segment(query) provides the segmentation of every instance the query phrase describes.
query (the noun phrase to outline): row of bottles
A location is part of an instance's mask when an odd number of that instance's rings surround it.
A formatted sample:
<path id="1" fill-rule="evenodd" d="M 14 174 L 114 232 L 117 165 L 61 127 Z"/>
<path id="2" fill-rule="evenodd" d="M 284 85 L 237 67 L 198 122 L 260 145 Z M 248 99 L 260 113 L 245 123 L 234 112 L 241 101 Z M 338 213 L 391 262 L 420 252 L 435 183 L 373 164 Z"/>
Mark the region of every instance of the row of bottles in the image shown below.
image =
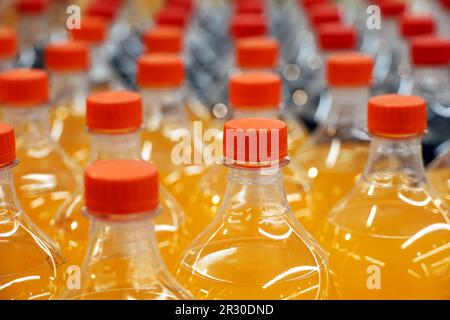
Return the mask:
<path id="1" fill-rule="evenodd" d="M 292 41 L 294 55 L 303 76 L 295 81 L 286 72 L 287 45 L 279 39 L 265 36 L 274 27 L 265 17 L 278 11 L 257 1 L 236 1 L 230 24 L 231 39 L 220 42 L 213 55 L 213 64 L 203 63 L 197 74 L 208 75 L 206 87 L 197 87 L 191 76 L 199 57 L 193 55 L 193 47 L 214 44 L 189 17 L 196 10 L 186 1 L 171 1 L 153 17 L 156 25 L 141 35 L 145 52 L 131 63 L 132 84 L 138 92 L 124 90 L 108 60 L 110 47 L 122 42 L 114 38 L 123 23 L 112 1 L 88 6 L 80 29 L 70 30 L 71 40 L 53 42 L 41 48 L 47 71 L 11 67 L 15 64 L 6 58 L 0 74 L 0 100 L 2 122 L 0 126 L 1 228 L 0 260 L 7 261 L 0 269 L 0 299 L 424 299 L 449 299 L 450 264 L 449 259 L 449 150 L 432 163 L 427 175 L 422 156 L 423 137 L 444 135 L 449 123 L 445 115 L 450 57 L 450 39 L 431 35 L 430 19 L 402 18 L 404 35 L 422 34 L 392 55 L 385 43 L 377 44 L 376 54 L 356 52 L 359 29 L 343 23 L 342 8 L 325 1 L 302 1 L 302 31 L 314 37 L 305 42 Z M 310 133 L 286 99 L 291 93 L 319 105 L 314 116 L 319 125 Z M 1 29 L 0 40 L 8 39 L 0 54 L 11 57 L 18 51 L 13 31 Z M 406 6 L 379 1 L 385 19 L 397 19 Z M 382 63 L 389 63 L 400 75 L 380 74 Z M 207 110 L 202 102 L 210 100 L 224 101 Z M 377 95 L 380 90 L 402 93 Z M 411 59 L 394 60 L 410 53 Z M 20 45 L 21 57 L 28 50 Z"/>

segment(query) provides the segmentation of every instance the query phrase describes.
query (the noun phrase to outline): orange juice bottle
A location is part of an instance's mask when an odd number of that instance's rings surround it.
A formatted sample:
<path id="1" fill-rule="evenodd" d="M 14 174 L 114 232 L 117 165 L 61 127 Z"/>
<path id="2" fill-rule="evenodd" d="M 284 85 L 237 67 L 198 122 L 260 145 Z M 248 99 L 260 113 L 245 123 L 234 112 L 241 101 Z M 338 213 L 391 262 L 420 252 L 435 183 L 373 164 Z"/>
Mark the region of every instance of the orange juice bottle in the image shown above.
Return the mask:
<path id="1" fill-rule="evenodd" d="M 331 294 L 326 256 L 318 244 L 297 221 L 289 206 L 284 189 L 282 168 L 289 163 L 287 143 L 287 128 L 285 123 L 277 119 L 257 118 L 234 119 L 226 123 L 224 129 L 224 148 L 225 162 L 228 169 L 227 183 L 225 197 L 216 217 L 209 225 L 194 241 L 184 253 L 178 266 L 176 276 L 179 282 L 192 293 L 196 299 L 325 299 Z"/>
<path id="2" fill-rule="evenodd" d="M 172 26 L 155 26 L 143 34 L 142 41 L 145 47 L 147 53 L 154 54 L 176 54 L 183 58 L 183 62 L 188 60 L 184 48 L 184 42 L 182 29 Z M 203 121 L 206 126 L 209 126 L 211 119 L 210 113 L 207 107 L 203 104 L 200 101 L 192 89 L 187 86 L 183 88 L 185 96 L 184 98 L 187 115 L 191 121 Z"/>
<path id="3" fill-rule="evenodd" d="M 428 176 L 430 180 L 432 185 L 438 190 L 440 194 L 444 199 L 450 206 L 450 148 L 448 148 L 447 151 L 442 154 L 430 164 L 428 171 Z"/>
<path id="4" fill-rule="evenodd" d="M 233 111 L 233 118 L 238 119 L 252 117 L 262 117 L 274 119 L 284 119 L 280 109 L 281 99 L 281 79 L 278 75 L 268 72 L 249 72 L 231 76 L 229 83 L 229 101 Z M 224 166 L 216 165 L 208 168 L 192 195 L 192 200 L 187 210 L 189 213 L 198 212 L 202 214 L 202 218 L 196 222 L 197 229 L 196 233 L 200 232 L 217 214 L 225 194 L 227 171 Z M 312 199 L 310 182 L 304 169 L 298 163 L 294 158 L 289 164 L 283 168 L 284 185 L 289 205 L 293 213 L 308 230 L 311 226 L 312 220 Z M 288 151 L 294 153 L 297 146 L 297 132 L 294 128 L 291 132 L 288 126 Z M 222 153 L 215 150 L 216 154 L 212 158 L 216 160 L 216 164 L 221 162 Z M 291 125 L 295 128 L 299 128 L 293 118 L 289 118 L 290 122 L 286 122 L 287 126 Z M 222 141 L 218 141 L 220 146 Z"/>
<path id="5" fill-rule="evenodd" d="M 0 74 L 0 103 L 3 110 L 3 120 L 13 126 L 15 130 L 17 147 L 17 154 L 21 164 L 14 172 L 18 197 L 23 207 L 35 224 L 48 233 L 52 219 L 64 202 L 71 198 L 73 194 L 82 182 L 80 169 L 51 137 L 51 128 L 49 120 L 49 93 L 48 78 L 46 72 L 35 69 L 14 69 Z"/>
<path id="6" fill-rule="evenodd" d="M 22 209 L 19 201 L 16 196 L 12 170 L 17 164 L 15 149 L 14 131 L 10 125 L 0 124 L 0 187 L 1 191 L 0 198 L 0 232 L 1 236 L 0 247 L 0 300 L 13 299 L 27 300 L 44 299 L 53 299 L 58 292 L 63 276 L 62 266 L 64 261 L 57 245 L 50 241 L 33 223 Z"/>
<path id="7" fill-rule="evenodd" d="M 17 35 L 14 30 L 8 28 L 0 27 L 0 71 L 6 70 L 12 68 L 14 63 L 15 58 L 18 52 L 18 44 Z"/>
<path id="8" fill-rule="evenodd" d="M 160 181 L 184 208 L 189 201 L 192 195 L 191 191 L 196 185 L 204 170 L 203 161 L 195 161 L 194 157 L 195 153 L 201 154 L 201 149 L 202 144 L 201 137 L 194 137 L 192 126 L 185 111 L 182 86 L 184 79 L 184 64 L 179 56 L 168 54 L 149 54 L 138 58 L 137 81 L 142 94 L 144 110 L 143 149 L 142 153 L 143 159 L 152 161 L 157 165 L 160 175 Z M 185 148 L 181 145 L 185 142 L 190 142 Z"/>
<path id="9" fill-rule="evenodd" d="M 141 159 L 141 145 L 140 130 L 142 123 L 142 100 L 140 95 L 134 92 L 118 91 L 92 94 L 87 98 L 87 124 L 91 141 L 89 163 L 92 164 L 100 160 L 127 159 Z M 66 202 L 54 220 L 54 226 L 56 230 L 56 238 L 61 245 L 68 260 L 73 264 L 81 264 L 88 242 L 89 222 L 83 214 L 84 199 L 83 194 L 83 189 L 80 185 L 74 198 Z M 170 268 L 174 267 L 181 252 L 192 237 L 188 235 L 184 225 L 186 221 L 183 209 L 164 187 L 160 186 L 160 201 L 162 209 L 159 215 L 154 219 L 159 248 L 166 263 Z"/>
<path id="10" fill-rule="evenodd" d="M 310 138 L 296 155 L 299 162 L 306 169 L 307 173 L 313 184 L 313 224 L 315 229 L 322 223 L 335 203 L 353 187 L 363 169 L 368 153 L 368 137 L 365 131 L 366 106 L 369 95 L 369 86 L 372 76 L 373 59 L 369 56 L 357 53 L 342 53 L 330 57 L 327 61 L 327 77 L 332 99 L 331 109 L 325 121 L 312 133 Z"/>
<path id="11" fill-rule="evenodd" d="M 351 191 L 333 209 L 324 228 L 322 242 L 330 254 L 330 265 L 335 275 L 336 290 L 341 299 L 450 299 L 450 224 L 449 209 L 442 200 L 428 184 L 422 158 L 421 139 L 427 128 L 426 105 L 424 100 L 416 96 L 387 95 L 374 97 L 369 101 L 368 118 L 368 129 L 372 136 L 369 158 L 361 178 Z"/>
<path id="12" fill-rule="evenodd" d="M 85 43 L 72 41 L 67 42 L 51 43 L 45 48 L 45 65 L 50 74 L 52 97 L 54 108 L 51 113 L 52 123 L 52 138 L 59 143 L 66 153 L 81 165 L 85 165 L 89 156 L 89 137 L 86 131 L 86 112 L 85 102 L 90 90 L 88 70 L 89 68 L 89 48 Z"/>
<path id="13" fill-rule="evenodd" d="M 81 288 L 68 288 L 60 297 L 64 299 L 97 300 L 165 300 L 186 299 L 190 298 L 189 294 L 177 284 L 163 263 L 158 249 L 153 221 L 160 211 L 158 191 L 159 187 L 156 167 L 152 164 L 139 160 L 106 160 L 96 162 L 88 167 L 85 172 L 85 194 L 87 214 L 91 222 L 88 247 L 81 271 Z"/>

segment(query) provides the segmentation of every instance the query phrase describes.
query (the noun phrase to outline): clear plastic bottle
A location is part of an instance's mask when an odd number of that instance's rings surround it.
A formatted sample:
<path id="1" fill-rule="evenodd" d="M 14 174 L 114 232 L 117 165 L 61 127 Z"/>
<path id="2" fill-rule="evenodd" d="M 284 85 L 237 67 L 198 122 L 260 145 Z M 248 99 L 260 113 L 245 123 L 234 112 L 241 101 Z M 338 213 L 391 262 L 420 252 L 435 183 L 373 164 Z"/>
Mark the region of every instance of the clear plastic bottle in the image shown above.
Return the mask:
<path id="1" fill-rule="evenodd" d="M 143 97 L 144 113 L 143 148 L 142 153 L 143 159 L 152 161 L 157 165 L 161 177 L 160 181 L 179 202 L 184 208 L 190 200 L 191 190 L 195 187 L 205 168 L 202 163 L 202 159 L 195 160 L 194 156 L 203 154 L 201 150 L 203 143 L 200 137 L 194 135 L 193 128 L 186 112 L 185 101 L 182 87 L 185 75 L 183 62 L 179 56 L 167 54 L 149 54 L 138 58 L 137 82 Z M 186 149 L 184 147 L 185 142 L 191 142 Z"/>
<path id="2" fill-rule="evenodd" d="M 298 124 L 294 118 L 284 116 L 280 109 L 281 101 L 281 78 L 274 73 L 249 72 L 232 76 L 230 80 L 229 101 L 233 109 L 233 119 L 239 119 L 252 117 L 286 120 L 288 135 L 288 150 L 290 154 L 295 154 L 306 137 L 303 130 Z M 191 214 L 197 213 L 201 215 L 195 220 L 197 228 L 196 234 L 200 233 L 216 215 L 222 203 L 226 188 L 227 172 L 226 167 L 217 165 L 222 157 L 222 150 L 211 150 L 212 156 L 216 164 L 209 167 L 202 176 L 192 195 L 192 199 L 187 210 Z M 298 164 L 297 159 L 293 159 L 289 164 L 283 168 L 284 180 L 284 186 L 287 195 L 288 203 L 295 217 L 308 229 L 312 226 L 312 203 L 311 186 L 305 170 Z M 215 145 L 222 145 L 221 137 L 215 137 Z"/>
<path id="3" fill-rule="evenodd" d="M 51 85 L 51 92 L 53 107 L 51 111 L 52 131 L 52 138 L 59 143 L 66 153 L 80 165 L 86 164 L 89 157 L 89 137 L 86 131 L 86 99 L 90 91 L 89 74 L 89 49 L 87 45 L 81 42 L 70 41 L 49 44 L 46 48 L 45 53 L 45 65 L 50 75 Z"/>
<path id="4" fill-rule="evenodd" d="M 422 98 L 413 96 L 387 95 L 374 97 L 369 101 L 368 114 L 368 127 L 372 136 L 369 159 L 361 179 L 347 196 L 335 206 L 329 217 L 323 233 L 322 242 L 330 254 L 330 265 L 335 275 L 336 287 L 340 299 L 449 299 L 450 295 L 450 228 L 449 209 L 427 181 L 421 153 L 421 138 L 426 130 L 426 103 Z"/>
<path id="5" fill-rule="evenodd" d="M 224 128 L 224 152 L 228 173 L 225 197 L 220 209 L 214 220 L 196 239 L 184 253 L 177 269 L 177 280 L 190 291 L 196 299 L 324 299 L 329 297 L 330 287 L 326 256 L 319 246 L 297 221 L 290 208 L 284 190 L 282 168 L 288 163 L 287 132 L 286 124 L 276 119 L 254 118 L 247 118 L 228 121 Z"/>
<path id="6" fill-rule="evenodd" d="M 64 202 L 70 199 L 81 183 L 81 170 L 51 137 L 51 128 L 49 120 L 49 90 L 47 73 L 41 70 L 33 69 L 14 69 L 0 73 L 0 104 L 2 108 L 3 121 L 12 125 L 15 129 L 17 148 L 17 154 L 22 164 L 14 172 L 18 197 L 25 210 L 36 225 L 49 234 L 50 223 L 53 217 Z"/>
<path id="7" fill-rule="evenodd" d="M 440 32 L 443 36 L 450 37 L 450 1 L 448 0 L 439 0 L 438 9 L 437 10 L 437 14 L 439 18 L 439 28 Z M 436 5 L 437 3 L 438 1 L 436 1 Z"/>
<path id="8" fill-rule="evenodd" d="M 449 69 L 450 63 L 450 39 L 433 36 L 422 36 L 413 40 L 411 47 L 411 58 L 413 65 L 413 72 L 411 82 L 409 87 L 405 87 L 401 94 L 422 96 L 427 102 L 428 108 L 428 122 L 429 136 L 425 138 L 427 142 L 430 141 L 435 145 L 442 143 L 449 138 L 450 130 L 450 92 L 448 89 L 450 86 L 450 73 Z"/>
<path id="9" fill-rule="evenodd" d="M 90 46 L 90 70 L 89 75 L 92 86 L 94 86 L 100 90 L 121 89 L 122 87 L 119 80 L 113 70 L 110 64 L 110 57 L 107 50 L 108 25 L 105 19 L 97 17 L 83 15 L 79 29 L 73 29 L 69 30 L 72 39 L 85 42 Z"/>
<path id="10" fill-rule="evenodd" d="M 81 271 L 81 287 L 77 289 L 68 289 L 61 295 L 61 299 L 98 300 L 167 300 L 190 299 L 189 295 L 172 277 L 161 259 L 156 240 L 153 220 L 159 212 L 158 180 L 156 167 L 152 164 L 137 160 L 110 160 L 97 162 L 85 169 L 85 193 L 87 214 L 91 221 L 88 249 Z"/>
<path id="11" fill-rule="evenodd" d="M 9 69 L 13 67 L 18 51 L 17 36 L 14 30 L 7 28 L 0 28 L 0 72 Z"/>
<path id="12" fill-rule="evenodd" d="M 432 186 L 436 188 L 447 203 L 450 207 L 450 147 L 447 150 L 432 162 L 429 166 L 428 172 L 428 176 L 431 182 Z"/>
<path id="13" fill-rule="evenodd" d="M 91 94 L 87 100 L 87 125 L 90 137 L 90 152 L 89 165 L 101 160 L 130 159 L 141 159 L 141 147 L 142 101 L 141 96 L 133 92 L 120 91 Z M 79 187 L 75 197 L 66 202 L 54 219 L 55 237 L 61 245 L 67 258 L 71 264 L 80 265 L 85 254 L 88 241 L 89 222 L 83 214 L 82 210 L 84 205 L 83 188 Z M 159 215 L 154 219 L 159 248 L 168 267 L 172 269 L 176 265 L 178 257 L 191 239 L 185 228 L 186 218 L 183 209 L 164 187 L 160 186 L 160 201 L 162 209 Z"/>
<path id="14" fill-rule="evenodd" d="M 18 64 L 23 67 L 33 67 L 37 61 L 39 52 L 44 48 L 50 37 L 50 32 L 48 10 L 49 0 L 18 0 L 15 4 L 16 11 L 18 15 L 18 31 L 20 47 L 20 55 Z"/>
<path id="15" fill-rule="evenodd" d="M 56 244 L 52 243 L 31 221 L 22 208 L 16 194 L 12 170 L 17 164 L 15 149 L 14 131 L 10 125 L 0 124 L 0 188 L 1 192 L 0 199 L 0 232 L 2 236 L 0 243 L 0 257 L 1 261 L 0 272 L 0 300 L 13 299 L 23 300 L 52 299 L 58 294 L 59 287 L 63 280 L 63 273 L 62 268 L 64 260 Z"/>
<path id="16" fill-rule="evenodd" d="M 366 109 L 372 77 L 373 59 L 368 55 L 357 53 L 343 53 L 327 58 L 327 80 L 331 96 L 331 108 L 325 121 L 317 127 L 308 140 L 295 156 L 306 171 L 313 184 L 313 219 L 314 231 L 323 221 L 334 204 L 353 187 L 364 167 L 368 153 L 368 137 L 365 131 L 366 123 Z"/>

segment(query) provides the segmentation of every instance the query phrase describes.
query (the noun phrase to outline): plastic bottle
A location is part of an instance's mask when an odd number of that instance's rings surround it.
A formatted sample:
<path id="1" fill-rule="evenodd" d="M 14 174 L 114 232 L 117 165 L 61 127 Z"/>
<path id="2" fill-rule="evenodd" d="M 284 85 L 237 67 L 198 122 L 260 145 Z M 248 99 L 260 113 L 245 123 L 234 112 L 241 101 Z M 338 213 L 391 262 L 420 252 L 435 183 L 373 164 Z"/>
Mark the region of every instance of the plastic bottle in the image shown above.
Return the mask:
<path id="1" fill-rule="evenodd" d="M 137 82 L 142 94 L 144 109 L 143 149 L 142 154 L 143 159 L 153 161 L 157 166 L 161 177 L 160 181 L 179 202 L 184 208 L 192 195 L 189 191 L 193 189 L 204 170 L 201 159 L 196 162 L 193 155 L 197 154 L 201 155 L 202 137 L 192 137 L 194 134 L 188 116 L 185 111 L 185 101 L 182 87 L 185 75 L 183 63 L 180 57 L 168 54 L 149 54 L 138 58 Z M 189 144 L 185 150 L 184 146 L 185 141 Z"/>
<path id="2" fill-rule="evenodd" d="M 336 288 L 340 299 L 448 299 L 450 280 L 449 256 L 450 228 L 449 210 L 443 201 L 428 184 L 423 163 L 421 149 L 421 138 L 426 130 L 426 103 L 422 98 L 413 96 L 386 95 L 374 97 L 369 101 L 368 114 L 368 127 L 372 137 L 369 158 L 362 177 L 352 190 L 333 209 L 324 230 L 322 241 L 325 247 L 330 253 L 330 265 L 336 276 Z"/>
<path id="3" fill-rule="evenodd" d="M 428 172 L 428 176 L 431 182 L 432 186 L 436 188 L 447 203 L 450 207 L 450 147 L 445 152 L 435 159 L 429 166 Z"/>
<path id="4" fill-rule="evenodd" d="M 295 118 L 284 115 L 280 110 L 281 100 L 281 78 L 273 73 L 255 72 L 233 75 L 229 82 L 229 102 L 233 110 L 233 119 L 239 119 L 253 117 L 261 117 L 285 120 L 288 126 L 288 151 L 293 154 L 298 151 L 301 143 L 305 141 L 306 135 L 304 129 L 298 125 Z M 221 150 L 211 150 L 211 159 L 215 159 L 215 164 L 206 170 L 192 195 L 192 200 L 187 210 L 192 216 L 196 213 L 201 215 L 196 219 L 196 234 L 202 231 L 211 220 L 215 218 L 222 203 L 226 188 L 227 172 L 226 167 L 217 165 L 222 159 Z M 312 217 L 311 209 L 312 205 L 311 186 L 305 170 L 301 167 L 295 159 L 283 168 L 285 188 L 289 205 L 293 213 L 307 229 L 311 227 Z M 215 137 L 216 146 L 222 144 L 221 137 Z"/>
<path id="5" fill-rule="evenodd" d="M 0 200 L 1 204 L 0 225 L 0 230 L 2 237 L 0 244 L 0 256 L 1 260 L 0 277 L 0 300 L 13 299 L 24 300 L 47 299 L 55 298 L 62 280 L 63 273 L 62 268 L 64 260 L 56 244 L 52 243 L 31 221 L 22 208 L 16 194 L 12 170 L 20 162 L 16 159 L 14 133 L 13 128 L 5 124 L 0 124 L 0 183 L 1 193 Z"/>
<path id="6" fill-rule="evenodd" d="M 89 165 L 101 160 L 132 159 L 137 160 L 141 158 L 141 141 L 140 137 L 142 121 L 142 100 L 140 95 L 133 92 L 120 91 L 116 92 L 103 92 L 90 95 L 87 100 L 87 125 L 90 137 L 90 152 Z M 161 209 L 159 215 L 154 219 L 159 248 L 169 269 L 174 267 L 181 252 L 192 238 L 185 229 L 186 218 L 183 209 L 164 187 L 160 186 L 160 199 Z M 82 186 L 77 190 L 76 197 L 65 203 L 63 208 L 55 218 L 54 225 L 57 232 L 55 237 L 61 245 L 69 261 L 73 264 L 80 265 L 85 254 L 88 241 L 89 223 L 82 211 L 84 203 Z"/>
<path id="7" fill-rule="evenodd" d="M 74 40 L 86 42 L 90 48 L 90 66 L 91 66 L 89 74 L 91 83 L 100 90 L 117 89 L 122 87 L 110 65 L 110 55 L 107 51 L 108 26 L 106 20 L 102 18 L 90 16 L 83 16 L 79 28 L 69 30 L 72 39 Z"/>
<path id="8" fill-rule="evenodd" d="M 18 63 L 20 66 L 27 67 L 33 67 L 34 65 L 39 63 L 40 54 L 48 41 L 50 36 L 48 13 L 48 0 L 18 0 L 15 4 L 16 11 L 18 15 L 18 31 L 20 47 L 20 55 Z"/>
<path id="9" fill-rule="evenodd" d="M 448 89 L 450 86 L 450 74 L 449 70 L 450 62 L 450 39 L 433 36 L 422 36 L 413 40 L 411 47 L 411 58 L 413 65 L 413 72 L 409 87 L 405 86 L 401 92 L 402 94 L 413 95 L 417 95 L 422 97 L 428 102 L 428 120 L 429 136 L 425 138 L 425 142 L 435 145 L 441 144 L 448 139 L 450 132 L 449 122 L 450 120 L 450 93 Z"/>
<path id="10" fill-rule="evenodd" d="M 89 137 L 86 131 L 86 99 L 90 91 L 89 74 L 89 49 L 87 45 L 81 42 L 68 41 L 70 42 L 51 43 L 47 46 L 45 52 L 45 65 L 50 75 L 51 83 L 51 91 L 53 107 L 51 114 L 52 126 L 52 138 L 59 143 L 66 153 L 80 165 L 86 164 L 89 156 Z"/>
<path id="11" fill-rule="evenodd" d="M 17 154 L 22 164 L 14 172 L 18 197 L 23 207 L 35 224 L 48 233 L 51 220 L 63 203 L 69 199 L 81 183 L 81 172 L 79 168 L 51 137 L 51 128 L 49 120 L 49 89 L 47 72 L 35 69 L 14 69 L 0 73 L 0 104 L 2 108 L 3 121 L 12 125 L 15 129 L 17 148 Z"/>
<path id="12" fill-rule="evenodd" d="M 368 137 L 365 132 L 366 106 L 370 95 L 369 90 L 372 77 L 373 59 L 368 55 L 357 53 L 343 53 L 330 57 L 327 61 L 327 82 L 330 89 L 331 99 L 331 108 L 327 118 L 310 136 L 309 140 L 304 144 L 299 153 L 295 155 L 301 165 L 306 169 L 307 173 L 313 184 L 313 229 L 319 227 L 334 204 L 353 187 L 363 169 L 368 153 Z"/>
<path id="13" fill-rule="evenodd" d="M 17 37 L 16 33 L 12 29 L 6 28 L 0 28 L 0 72 L 9 69 L 13 67 L 18 51 Z"/>
<path id="14" fill-rule="evenodd" d="M 296 220 L 289 206 L 283 186 L 283 176 L 281 168 L 288 164 L 287 126 L 281 120 L 260 118 L 248 118 L 228 121 L 224 128 L 224 153 L 228 171 L 226 193 L 221 208 L 212 223 L 196 239 L 184 253 L 177 269 L 177 278 L 193 295 L 197 299 L 323 299 L 329 296 L 329 283 L 326 256 L 318 245 Z"/>
<path id="15" fill-rule="evenodd" d="M 137 160 L 110 160 L 97 162 L 85 169 L 85 194 L 87 214 L 91 221 L 91 229 L 88 248 L 81 271 L 81 289 L 66 290 L 62 295 L 62 299 L 99 300 L 164 300 L 187 299 L 191 296 L 177 284 L 164 265 L 159 252 L 156 240 L 153 220 L 159 212 L 158 180 L 156 167 L 152 164 Z"/>

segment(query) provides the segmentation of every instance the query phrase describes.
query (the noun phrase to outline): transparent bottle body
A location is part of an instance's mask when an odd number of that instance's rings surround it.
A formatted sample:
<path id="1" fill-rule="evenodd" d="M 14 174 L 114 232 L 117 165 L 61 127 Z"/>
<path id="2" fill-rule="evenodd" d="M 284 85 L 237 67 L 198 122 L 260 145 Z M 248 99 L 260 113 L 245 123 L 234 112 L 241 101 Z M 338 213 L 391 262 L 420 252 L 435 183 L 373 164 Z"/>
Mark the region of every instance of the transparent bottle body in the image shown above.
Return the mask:
<path id="1" fill-rule="evenodd" d="M 214 162 L 206 169 L 194 190 L 192 193 L 188 211 L 200 213 L 200 217 L 196 221 L 196 225 L 195 234 L 199 234 L 216 216 L 224 198 L 227 180 L 227 172 L 226 167 L 221 165 L 223 153 L 222 149 L 223 139 L 223 127 L 219 130 L 217 130 L 214 136 L 214 146 L 206 151 L 211 153 L 211 158 Z M 286 191 L 288 202 L 293 213 L 308 230 L 312 227 L 312 198 L 310 181 L 304 168 L 298 163 L 296 159 L 291 159 L 290 164 L 283 168 L 284 178 L 284 187 Z M 295 155 L 306 138 L 306 130 L 296 120 L 290 113 L 283 113 L 277 108 L 269 108 L 256 111 L 253 109 L 238 109 L 234 108 L 233 115 L 233 119 L 256 117 L 276 119 L 278 118 L 286 122 L 288 129 L 288 152 Z"/>
<path id="2" fill-rule="evenodd" d="M 279 168 L 265 173 L 256 169 L 230 168 L 225 196 L 219 211 L 215 218 L 209 225 L 196 239 L 184 253 L 178 266 L 176 276 L 179 282 L 189 290 L 196 299 L 322 299 L 329 298 L 332 291 L 330 287 L 326 256 L 318 245 L 297 221 L 290 209 L 284 191 L 282 174 Z"/>
<path id="3" fill-rule="evenodd" d="M 177 284 L 165 266 L 159 252 L 152 220 L 152 213 L 144 213 L 125 217 L 112 215 L 95 218 L 91 216 L 91 227 L 87 252 L 80 273 L 81 279 L 79 287 L 68 288 L 59 298 L 63 299 L 84 300 L 167 300 L 190 299 L 189 294 Z"/>
<path id="4" fill-rule="evenodd" d="M 56 244 L 52 243 L 43 232 L 39 230 L 23 211 L 17 198 L 14 186 L 12 168 L 17 163 L 13 163 L 0 169 L 0 187 L 1 191 L 0 202 L 0 233 L 2 240 L 0 244 L 0 257 L 1 261 L 0 268 L 0 300 L 10 299 L 19 300 L 38 300 L 55 299 L 64 281 L 64 260 Z"/>
<path id="5" fill-rule="evenodd" d="M 331 108 L 326 120 L 312 133 L 309 139 L 295 156 L 300 165 L 305 169 L 312 182 L 312 186 L 313 234 L 319 229 L 334 204 L 352 188 L 357 181 L 363 169 L 368 157 L 368 144 L 369 138 L 365 130 L 366 108 L 369 95 L 369 88 L 330 88 Z"/>
<path id="6" fill-rule="evenodd" d="M 36 50 L 42 50 L 49 39 L 49 23 L 47 14 L 39 14 L 37 15 L 21 15 L 18 19 L 18 29 L 20 50 L 20 54 L 18 64 L 24 67 L 32 67 L 37 59 Z"/>
<path id="7" fill-rule="evenodd" d="M 90 91 L 89 79 L 87 73 L 74 73 L 70 72 L 66 73 L 56 72 L 51 72 L 52 105 L 50 112 L 50 116 L 52 127 L 51 137 L 58 142 L 67 154 L 82 167 L 86 165 L 89 159 L 89 137 L 86 126 L 86 99 Z"/>
<path id="8" fill-rule="evenodd" d="M 372 137 L 369 161 L 362 177 L 349 194 L 335 206 L 324 228 L 321 241 L 330 254 L 330 266 L 335 274 L 335 284 L 339 298 L 346 299 L 449 299 L 450 264 L 450 230 L 449 209 L 426 180 L 421 154 L 421 138 L 417 137 L 395 140 Z"/>
<path id="9" fill-rule="evenodd" d="M 81 185 L 73 198 L 65 202 L 63 208 L 54 219 L 55 239 L 60 243 L 69 262 L 76 265 L 80 265 L 87 249 L 89 233 L 89 221 L 83 212 L 84 202 L 84 189 Z M 187 245 L 190 237 L 185 228 L 186 221 L 185 212 L 172 195 L 168 192 L 164 186 L 160 185 L 160 201 L 162 209 L 159 215 L 154 218 L 156 234 L 158 241 L 159 248 L 166 264 L 170 268 L 174 267 L 181 252 Z M 141 146 L 140 131 L 130 132 L 117 134 L 110 133 L 90 132 L 91 140 L 90 159 L 89 163 L 93 163 L 100 160 L 123 159 L 140 159 Z"/>
<path id="10" fill-rule="evenodd" d="M 0 57 L 0 72 L 8 70 L 13 68 L 15 61 L 15 57 Z"/>
<path id="11" fill-rule="evenodd" d="M 450 207 L 450 148 L 447 148 L 447 150 L 434 160 L 430 165 L 428 169 L 428 176 L 430 180 L 432 186 L 437 189 L 437 190 L 447 203 Z"/>
<path id="12" fill-rule="evenodd" d="M 48 109 L 46 106 L 40 106 L 23 108 L 3 106 L 3 121 L 14 127 L 16 139 L 16 151 L 21 163 L 14 171 L 16 189 L 18 197 L 24 209 L 36 225 L 47 233 L 51 233 L 51 226 L 53 217 L 60 210 L 63 203 L 72 197 L 81 184 L 81 170 L 76 164 L 51 137 Z"/>

